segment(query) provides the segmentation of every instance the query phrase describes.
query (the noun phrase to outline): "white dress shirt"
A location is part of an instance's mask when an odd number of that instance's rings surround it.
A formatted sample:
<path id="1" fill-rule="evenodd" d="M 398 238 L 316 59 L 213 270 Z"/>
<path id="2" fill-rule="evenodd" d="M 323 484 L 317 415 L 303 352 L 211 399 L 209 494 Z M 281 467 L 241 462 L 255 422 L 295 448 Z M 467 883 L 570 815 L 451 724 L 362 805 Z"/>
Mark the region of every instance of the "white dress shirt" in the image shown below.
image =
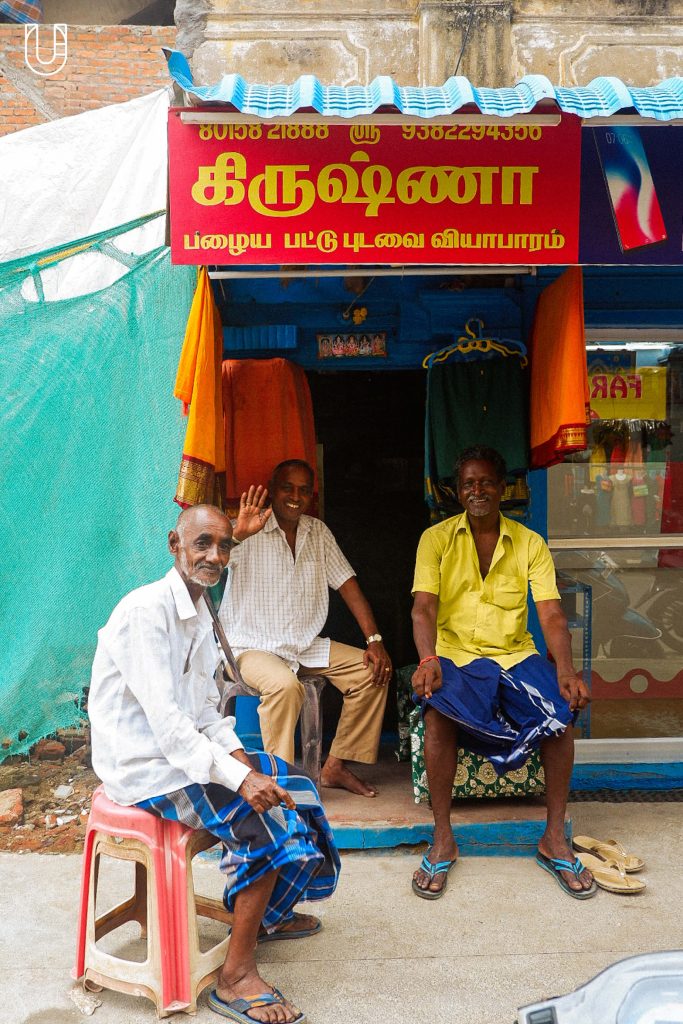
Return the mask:
<path id="1" fill-rule="evenodd" d="M 323 668 L 329 665 L 330 640 L 319 636 L 327 617 L 329 604 L 329 588 L 337 589 L 355 574 L 328 527 L 320 520 L 303 515 L 298 522 L 294 556 L 273 514 L 260 532 L 245 540 L 231 552 L 228 580 L 219 615 L 234 653 L 238 656 L 248 650 L 266 651 L 279 656 L 296 672 L 300 665 Z"/>
<path id="2" fill-rule="evenodd" d="M 107 795 L 118 804 L 128 805 L 196 783 L 217 782 L 236 792 L 251 769 L 229 754 L 243 747 L 234 730 L 235 718 L 222 718 L 218 711 L 219 692 L 213 675 L 220 659 L 209 612 L 202 600 L 196 607 L 181 576 L 173 567 L 163 579 L 130 592 L 116 607 L 106 625 L 99 631 L 87 708 L 91 724 L 93 768 L 102 781 Z"/>

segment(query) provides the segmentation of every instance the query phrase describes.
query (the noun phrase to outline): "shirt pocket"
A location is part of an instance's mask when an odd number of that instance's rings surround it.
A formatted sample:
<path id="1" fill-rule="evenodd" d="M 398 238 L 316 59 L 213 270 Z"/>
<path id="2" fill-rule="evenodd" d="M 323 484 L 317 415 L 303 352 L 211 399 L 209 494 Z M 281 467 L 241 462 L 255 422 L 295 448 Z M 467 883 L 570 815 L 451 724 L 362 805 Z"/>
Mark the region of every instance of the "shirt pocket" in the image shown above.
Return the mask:
<path id="1" fill-rule="evenodd" d="M 492 583 L 492 603 L 505 611 L 513 611 L 520 610 L 526 607 L 528 585 L 528 581 L 522 577 L 499 574 Z"/>

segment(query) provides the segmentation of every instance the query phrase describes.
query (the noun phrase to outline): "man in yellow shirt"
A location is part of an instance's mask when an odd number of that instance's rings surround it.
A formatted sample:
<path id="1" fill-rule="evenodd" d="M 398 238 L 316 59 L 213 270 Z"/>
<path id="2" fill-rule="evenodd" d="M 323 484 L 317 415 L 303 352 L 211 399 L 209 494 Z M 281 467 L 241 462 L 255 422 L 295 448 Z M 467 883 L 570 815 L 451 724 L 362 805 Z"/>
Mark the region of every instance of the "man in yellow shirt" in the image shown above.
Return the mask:
<path id="1" fill-rule="evenodd" d="M 423 899 L 438 899 L 445 892 L 448 872 L 458 858 L 450 820 L 452 785 L 456 770 L 458 730 L 469 748 L 490 758 L 500 775 L 523 764 L 533 749 L 540 747 L 546 778 L 547 824 L 538 846 L 537 863 L 553 875 L 567 894 L 584 900 L 598 891 L 591 876 L 571 850 L 564 835 L 564 821 L 573 761 L 573 720 L 590 699 L 588 689 L 572 665 L 570 636 L 557 591 L 554 566 L 547 545 L 538 534 L 499 514 L 507 470 L 503 458 L 492 448 L 476 445 L 463 452 L 455 465 L 459 500 L 466 512 L 433 526 L 423 534 L 418 547 L 414 582 L 413 631 L 420 662 L 412 683 L 422 707 L 425 723 L 425 760 L 435 826 L 433 843 L 413 877 L 412 890 Z M 530 586 L 543 634 L 555 666 L 538 654 L 527 628 L 527 594 Z"/>

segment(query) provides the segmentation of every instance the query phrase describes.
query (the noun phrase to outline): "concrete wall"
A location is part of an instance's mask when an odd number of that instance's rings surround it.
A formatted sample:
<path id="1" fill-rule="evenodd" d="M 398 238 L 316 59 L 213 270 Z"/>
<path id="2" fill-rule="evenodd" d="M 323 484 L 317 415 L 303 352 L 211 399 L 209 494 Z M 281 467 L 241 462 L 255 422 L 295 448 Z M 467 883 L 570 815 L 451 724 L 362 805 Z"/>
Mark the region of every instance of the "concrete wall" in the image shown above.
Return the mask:
<path id="1" fill-rule="evenodd" d="M 647 85 L 680 73 L 683 66 L 683 0 L 476 0 L 320 0 L 295 0 L 287 5 L 280 0 L 177 0 L 175 18 L 179 30 L 178 45 L 192 60 L 196 80 L 204 84 L 216 81 L 224 73 L 240 72 L 248 80 L 271 83 L 291 81 L 299 75 L 313 73 L 329 84 L 365 84 L 378 74 L 392 75 L 400 84 L 439 85 L 457 70 L 478 85 L 493 87 L 512 84 L 527 72 L 545 74 L 557 85 L 585 84 L 599 74 L 615 75 L 634 85 Z"/>
<path id="2" fill-rule="evenodd" d="M 683 74 L 683 2 L 678 0 L 622 0 L 518 0 L 511 29 L 514 79 L 528 72 L 544 74 L 556 84 L 573 86 L 586 84 L 598 75 L 614 75 L 633 85 L 652 85 L 666 78 Z"/>

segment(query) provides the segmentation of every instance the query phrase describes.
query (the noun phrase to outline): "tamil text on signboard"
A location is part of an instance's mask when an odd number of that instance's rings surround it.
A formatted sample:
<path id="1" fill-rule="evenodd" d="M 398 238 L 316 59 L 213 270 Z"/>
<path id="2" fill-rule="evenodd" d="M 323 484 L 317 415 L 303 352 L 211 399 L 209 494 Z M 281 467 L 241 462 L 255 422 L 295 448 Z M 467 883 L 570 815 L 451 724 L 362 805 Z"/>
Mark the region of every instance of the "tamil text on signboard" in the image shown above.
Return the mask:
<path id="1" fill-rule="evenodd" d="M 177 263 L 214 264 L 436 263 L 441 264 L 563 264 L 576 262 L 578 255 L 580 129 L 577 117 L 565 117 L 558 126 L 504 123 L 497 125 L 344 125 L 278 123 L 192 124 L 183 122 L 179 109 L 169 114 L 170 190 L 172 258 Z"/>

